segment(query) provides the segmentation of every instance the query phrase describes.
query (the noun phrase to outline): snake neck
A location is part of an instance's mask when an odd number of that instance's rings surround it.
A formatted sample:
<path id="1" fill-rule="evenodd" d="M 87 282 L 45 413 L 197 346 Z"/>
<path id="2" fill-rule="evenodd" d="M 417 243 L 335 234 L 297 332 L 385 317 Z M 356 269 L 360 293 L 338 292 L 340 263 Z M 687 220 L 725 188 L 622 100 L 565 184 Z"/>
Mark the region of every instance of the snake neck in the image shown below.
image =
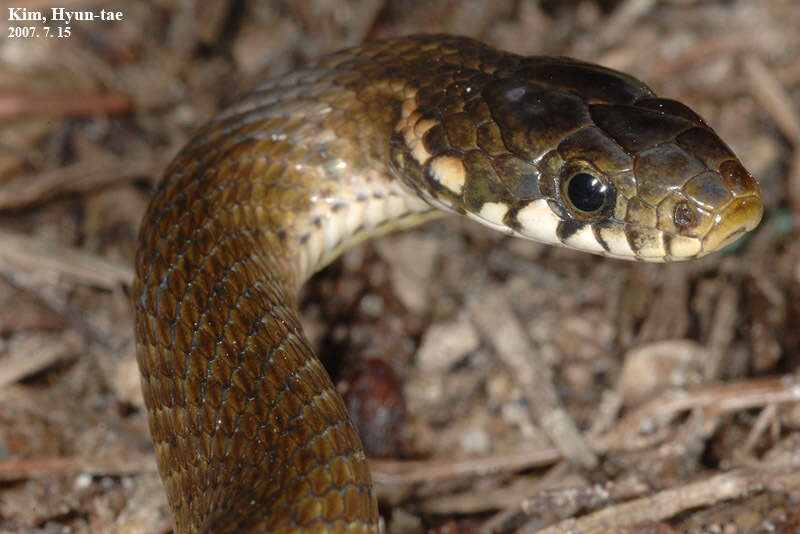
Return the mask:
<path id="1" fill-rule="evenodd" d="M 361 100 L 347 87 L 319 82 L 325 69 L 297 73 L 290 93 L 280 86 L 265 86 L 219 116 L 198 134 L 171 164 L 143 222 L 134 296 L 138 361 L 142 376 L 142 386 L 158 463 L 179 533 L 212 532 L 294 532 L 323 525 L 361 533 L 377 531 L 377 507 L 363 450 L 342 401 L 303 333 L 296 308 L 298 288 L 308 277 L 348 247 L 369 236 L 418 223 L 433 210 L 394 176 L 387 162 L 392 126 L 388 119 L 353 124 L 347 117 L 368 115 Z M 400 110 L 401 100 L 384 93 L 382 103 Z"/>

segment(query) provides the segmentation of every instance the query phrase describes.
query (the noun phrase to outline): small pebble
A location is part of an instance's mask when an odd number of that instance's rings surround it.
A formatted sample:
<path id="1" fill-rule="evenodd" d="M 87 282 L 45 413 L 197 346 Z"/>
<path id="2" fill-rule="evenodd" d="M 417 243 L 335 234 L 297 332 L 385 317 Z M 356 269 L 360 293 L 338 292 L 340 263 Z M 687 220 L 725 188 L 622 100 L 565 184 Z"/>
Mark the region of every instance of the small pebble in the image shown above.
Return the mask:
<path id="1" fill-rule="evenodd" d="M 474 326 L 468 319 L 464 318 L 453 322 L 433 324 L 423 335 L 416 357 L 419 368 L 424 371 L 441 372 L 451 369 L 461 360 L 479 347 L 480 340 Z"/>
<path id="2" fill-rule="evenodd" d="M 91 485 L 93 478 L 90 474 L 84 473 L 80 473 L 82 474 L 77 475 L 75 479 L 75 489 L 83 489 L 87 488 Z"/>
<path id="3" fill-rule="evenodd" d="M 618 382 L 618 391 L 625 405 L 629 406 L 650 398 L 665 389 L 702 383 L 702 365 L 708 358 L 707 350 L 701 345 L 693 341 L 680 339 L 656 342 L 630 350 L 625 356 L 623 367 Z"/>

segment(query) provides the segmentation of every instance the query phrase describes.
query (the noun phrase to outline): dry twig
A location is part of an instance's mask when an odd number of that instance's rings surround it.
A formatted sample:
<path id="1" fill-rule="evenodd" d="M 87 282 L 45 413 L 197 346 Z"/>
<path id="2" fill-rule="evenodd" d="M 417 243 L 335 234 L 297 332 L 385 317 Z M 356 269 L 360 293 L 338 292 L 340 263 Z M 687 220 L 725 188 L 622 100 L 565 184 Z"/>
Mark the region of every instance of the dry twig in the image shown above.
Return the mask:
<path id="1" fill-rule="evenodd" d="M 577 519 L 569 519 L 544 529 L 522 527 L 516 533 L 559 534 L 566 532 L 572 534 L 599 534 L 617 531 L 621 528 L 641 523 L 667 519 L 687 510 L 745 496 L 749 494 L 767 489 L 774 491 L 785 491 L 800 484 L 800 462 L 796 461 L 788 465 L 770 465 L 760 469 L 742 469 L 719 475 L 700 481 L 662 491 L 652 496 L 609 507 Z"/>
<path id="2" fill-rule="evenodd" d="M 18 119 L 34 116 L 79 116 L 100 113 L 113 115 L 127 112 L 132 109 L 132 100 L 127 95 L 115 93 L 85 94 L 71 95 L 47 95 L 0 93 L 0 120 Z"/>
<path id="3" fill-rule="evenodd" d="M 557 461 L 562 455 L 554 448 L 545 448 L 530 451 L 499 453 L 481 457 L 474 457 L 457 460 L 439 458 L 428 460 L 389 460 L 371 459 L 370 464 L 374 482 L 381 485 L 413 484 L 469 476 L 479 476 L 502 472 L 508 472 L 547 465 Z"/>
<path id="4" fill-rule="evenodd" d="M 65 276 L 82 283 L 112 290 L 117 288 L 122 284 L 127 285 L 133 281 L 133 272 L 131 267 L 119 265 L 92 254 L 18 233 L 0 229 L 0 268 L 11 269 L 21 269 L 27 271 L 40 271 L 49 272 L 57 276 Z"/>
<path id="5" fill-rule="evenodd" d="M 69 166 L 30 175 L 20 176 L 6 182 L 0 186 L 0 210 L 17 210 L 50 200 L 61 195 L 79 193 L 96 190 L 110 185 L 141 178 L 158 176 L 165 166 L 167 159 L 163 154 L 139 154 L 122 159 L 113 158 L 100 162 L 82 162 Z"/>
<path id="6" fill-rule="evenodd" d="M 471 313 L 484 336 L 488 337 L 495 348 L 499 357 L 507 367 L 514 379 L 527 397 L 529 405 L 534 412 L 539 423 L 565 457 L 586 467 L 594 467 L 599 462 L 595 454 L 577 429 L 561 403 L 552 381 L 552 373 L 547 364 L 538 357 L 517 319 L 509 308 L 509 301 L 504 292 L 499 291 L 492 294 L 488 293 L 472 299 L 469 305 Z"/>
<path id="7" fill-rule="evenodd" d="M 703 409 L 706 416 L 710 418 L 737 411 L 761 407 L 776 403 L 791 403 L 800 402 L 800 378 L 787 375 L 704 386 L 687 392 L 682 390 L 670 392 L 648 402 L 622 419 L 611 432 L 599 439 L 597 445 L 600 450 L 628 450 L 645 446 L 636 439 L 644 429 L 653 429 L 671 420 L 679 414 L 689 410 Z"/>

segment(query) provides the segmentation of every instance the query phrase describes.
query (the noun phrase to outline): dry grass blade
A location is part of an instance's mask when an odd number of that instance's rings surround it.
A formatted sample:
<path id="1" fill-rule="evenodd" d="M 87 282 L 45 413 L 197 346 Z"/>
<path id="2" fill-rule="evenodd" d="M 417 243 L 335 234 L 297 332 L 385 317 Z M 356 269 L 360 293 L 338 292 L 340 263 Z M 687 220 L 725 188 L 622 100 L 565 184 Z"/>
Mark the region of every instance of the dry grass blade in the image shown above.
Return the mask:
<path id="1" fill-rule="evenodd" d="M 111 290 L 131 283 L 133 279 L 133 272 L 132 268 L 111 262 L 95 255 L 18 233 L 0 229 L 0 267 L 8 270 L 21 269 L 28 271 L 37 271 L 48 272 L 56 276 L 64 276 L 81 283 Z"/>
<path id="2" fill-rule="evenodd" d="M 648 12 L 656 2 L 656 0 L 624 0 L 615 10 L 599 33 L 596 37 L 597 41 L 602 44 L 612 43 L 617 40 L 619 35 L 627 33 L 636 24 L 638 20 Z"/>
<path id="3" fill-rule="evenodd" d="M 800 120 L 790 97 L 775 76 L 759 57 L 754 55 L 748 55 L 744 61 L 745 71 L 750 80 L 752 89 L 755 96 L 769 114 L 780 130 L 795 147 L 800 147 Z"/>
<path id="4" fill-rule="evenodd" d="M 539 450 L 493 454 L 483 457 L 472 457 L 459 460 L 438 459 L 426 460 L 389 460 L 371 459 L 370 464 L 375 483 L 381 485 L 391 485 L 410 484 L 449 479 L 468 476 L 478 476 L 501 472 L 509 472 L 551 464 L 559 459 L 562 455 L 555 449 L 537 449 Z"/>
<path id="5" fill-rule="evenodd" d="M 39 173 L 16 177 L 4 183 L 0 188 L 0 210 L 17 210 L 50 200 L 61 195 L 93 191 L 111 185 L 127 181 L 159 175 L 167 161 L 165 155 L 153 154 L 140 154 L 124 159 L 110 158 L 106 161 L 81 162 L 73 165 Z"/>
<path id="6" fill-rule="evenodd" d="M 0 480 L 8 481 L 50 476 L 57 474 L 75 475 L 80 474 L 89 474 L 95 476 L 119 476 L 129 474 L 136 474 L 156 471 L 156 466 L 149 455 L 127 457 L 111 456 L 58 457 L 54 458 L 22 459 L 7 460 L 0 462 Z"/>

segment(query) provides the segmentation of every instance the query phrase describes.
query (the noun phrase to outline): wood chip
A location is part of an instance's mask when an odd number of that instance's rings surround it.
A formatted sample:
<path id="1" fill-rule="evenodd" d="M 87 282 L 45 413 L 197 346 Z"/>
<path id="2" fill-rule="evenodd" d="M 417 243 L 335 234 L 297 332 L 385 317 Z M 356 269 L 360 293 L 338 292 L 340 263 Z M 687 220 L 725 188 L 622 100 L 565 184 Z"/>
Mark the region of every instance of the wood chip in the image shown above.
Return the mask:
<path id="1" fill-rule="evenodd" d="M 72 330 L 68 330 L 61 334 L 41 334 L 33 336 L 23 336 L 8 345 L 9 353 L 5 358 L 0 358 L 0 389 L 32 374 L 36 373 L 61 360 L 78 355 L 85 349 L 85 342 L 82 336 Z"/>

